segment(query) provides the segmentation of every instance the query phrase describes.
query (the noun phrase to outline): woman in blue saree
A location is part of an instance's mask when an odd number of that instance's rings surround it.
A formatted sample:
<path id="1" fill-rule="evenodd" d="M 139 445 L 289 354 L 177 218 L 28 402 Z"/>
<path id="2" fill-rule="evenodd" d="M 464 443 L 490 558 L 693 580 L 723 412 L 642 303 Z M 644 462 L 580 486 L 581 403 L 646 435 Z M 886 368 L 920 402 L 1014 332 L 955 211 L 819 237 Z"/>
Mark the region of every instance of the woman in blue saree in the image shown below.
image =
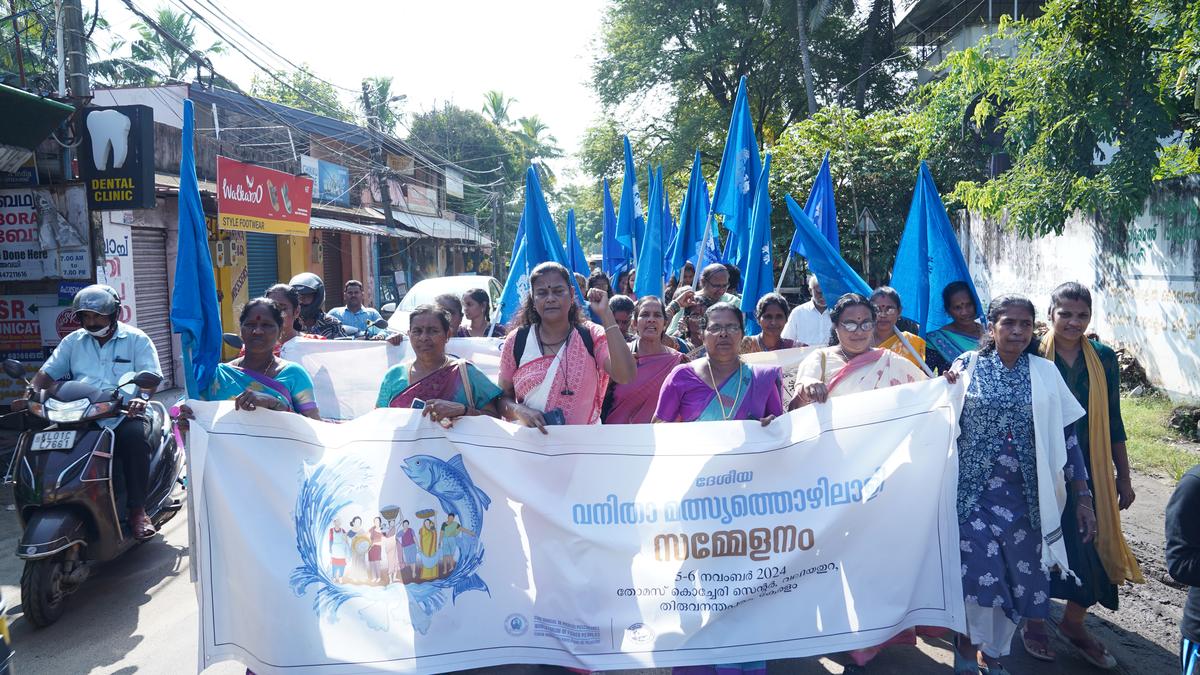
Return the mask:
<path id="1" fill-rule="evenodd" d="M 228 363 L 219 364 L 211 384 L 198 398 L 208 401 L 233 400 L 238 410 L 254 410 L 260 408 L 298 413 L 313 419 L 320 419 L 310 376 L 300 365 L 281 359 L 274 353 L 284 321 L 279 305 L 267 297 L 252 299 L 243 308 L 240 315 L 240 335 L 243 341 L 245 354 Z M 181 405 L 181 417 L 188 418 L 192 412 Z"/>

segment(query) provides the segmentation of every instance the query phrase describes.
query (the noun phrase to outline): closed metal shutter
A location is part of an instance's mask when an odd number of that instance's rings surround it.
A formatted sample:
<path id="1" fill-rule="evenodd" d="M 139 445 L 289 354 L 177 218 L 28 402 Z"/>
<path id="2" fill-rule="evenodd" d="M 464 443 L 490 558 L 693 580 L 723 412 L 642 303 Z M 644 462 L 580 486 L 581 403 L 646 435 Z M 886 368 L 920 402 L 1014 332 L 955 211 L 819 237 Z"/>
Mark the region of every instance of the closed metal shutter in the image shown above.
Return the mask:
<path id="1" fill-rule="evenodd" d="M 252 299 L 264 295 L 267 288 L 280 282 L 278 270 L 277 239 L 275 235 L 251 232 L 247 232 L 245 237 L 247 256 L 247 268 L 248 298 Z M 282 280 L 285 284 L 288 280 Z"/>
<path id="2" fill-rule="evenodd" d="M 174 366 L 171 332 L 165 230 L 132 227 L 134 281 L 136 301 L 135 326 L 148 335 L 153 342 L 157 351 L 164 379 L 162 389 L 174 386 L 173 380 Z"/>
<path id="3" fill-rule="evenodd" d="M 343 305 L 343 285 L 346 280 L 343 276 L 342 255 L 342 239 L 339 232 L 322 232 L 323 281 L 325 285 L 326 299 L 324 303 L 325 311 Z"/>

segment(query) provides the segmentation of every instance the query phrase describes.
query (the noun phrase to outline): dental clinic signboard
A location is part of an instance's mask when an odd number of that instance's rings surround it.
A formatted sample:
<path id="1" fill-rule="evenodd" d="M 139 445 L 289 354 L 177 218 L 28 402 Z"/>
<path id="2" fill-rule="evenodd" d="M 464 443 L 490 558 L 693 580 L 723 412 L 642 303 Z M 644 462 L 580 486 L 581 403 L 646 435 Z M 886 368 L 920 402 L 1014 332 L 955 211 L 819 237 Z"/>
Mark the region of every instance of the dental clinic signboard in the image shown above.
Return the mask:
<path id="1" fill-rule="evenodd" d="M 86 184 L 88 208 L 95 211 L 155 208 L 154 157 L 154 124 L 152 107 L 141 105 L 106 107 L 84 110 L 84 138 L 80 146 L 79 171 Z"/>
<path id="2" fill-rule="evenodd" d="M 241 162 L 225 157 L 217 156 L 217 200 L 219 229 L 296 236 L 308 236 L 313 192 L 313 180 L 307 176 L 298 176 Z"/>

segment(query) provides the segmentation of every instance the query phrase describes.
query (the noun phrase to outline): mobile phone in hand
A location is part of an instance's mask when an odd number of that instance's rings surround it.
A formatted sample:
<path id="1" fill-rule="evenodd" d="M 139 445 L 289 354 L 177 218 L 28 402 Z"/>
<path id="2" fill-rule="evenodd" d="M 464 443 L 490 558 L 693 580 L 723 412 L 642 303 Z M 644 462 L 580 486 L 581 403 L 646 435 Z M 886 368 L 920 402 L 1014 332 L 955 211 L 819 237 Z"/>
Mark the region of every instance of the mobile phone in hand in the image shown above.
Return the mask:
<path id="1" fill-rule="evenodd" d="M 560 408 L 556 408 L 543 413 L 543 417 L 545 425 L 552 425 L 557 426 L 566 424 L 565 420 L 565 416 L 563 412 Z"/>
<path id="2" fill-rule="evenodd" d="M 418 398 L 413 400 L 410 407 L 413 409 L 424 409 L 426 406 L 426 401 Z"/>

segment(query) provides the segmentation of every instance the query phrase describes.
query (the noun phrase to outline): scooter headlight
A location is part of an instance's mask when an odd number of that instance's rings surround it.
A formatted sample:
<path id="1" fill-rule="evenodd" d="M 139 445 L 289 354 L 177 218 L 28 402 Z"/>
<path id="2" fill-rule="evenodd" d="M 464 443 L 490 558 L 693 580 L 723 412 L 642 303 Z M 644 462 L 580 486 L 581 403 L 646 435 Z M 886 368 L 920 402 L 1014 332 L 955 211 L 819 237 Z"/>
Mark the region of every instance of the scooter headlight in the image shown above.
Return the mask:
<path id="1" fill-rule="evenodd" d="M 60 401 L 56 399 L 50 399 L 45 404 L 45 417 L 53 422 L 63 422 L 67 423 L 79 421 L 83 416 L 90 404 L 89 400 L 83 399 L 67 402 Z"/>
<path id="2" fill-rule="evenodd" d="M 89 418 L 103 416 L 111 412 L 118 403 L 115 401 L 101 401 L 103 402 L 92 403 L 87 409 L 84 417 Z"/>

